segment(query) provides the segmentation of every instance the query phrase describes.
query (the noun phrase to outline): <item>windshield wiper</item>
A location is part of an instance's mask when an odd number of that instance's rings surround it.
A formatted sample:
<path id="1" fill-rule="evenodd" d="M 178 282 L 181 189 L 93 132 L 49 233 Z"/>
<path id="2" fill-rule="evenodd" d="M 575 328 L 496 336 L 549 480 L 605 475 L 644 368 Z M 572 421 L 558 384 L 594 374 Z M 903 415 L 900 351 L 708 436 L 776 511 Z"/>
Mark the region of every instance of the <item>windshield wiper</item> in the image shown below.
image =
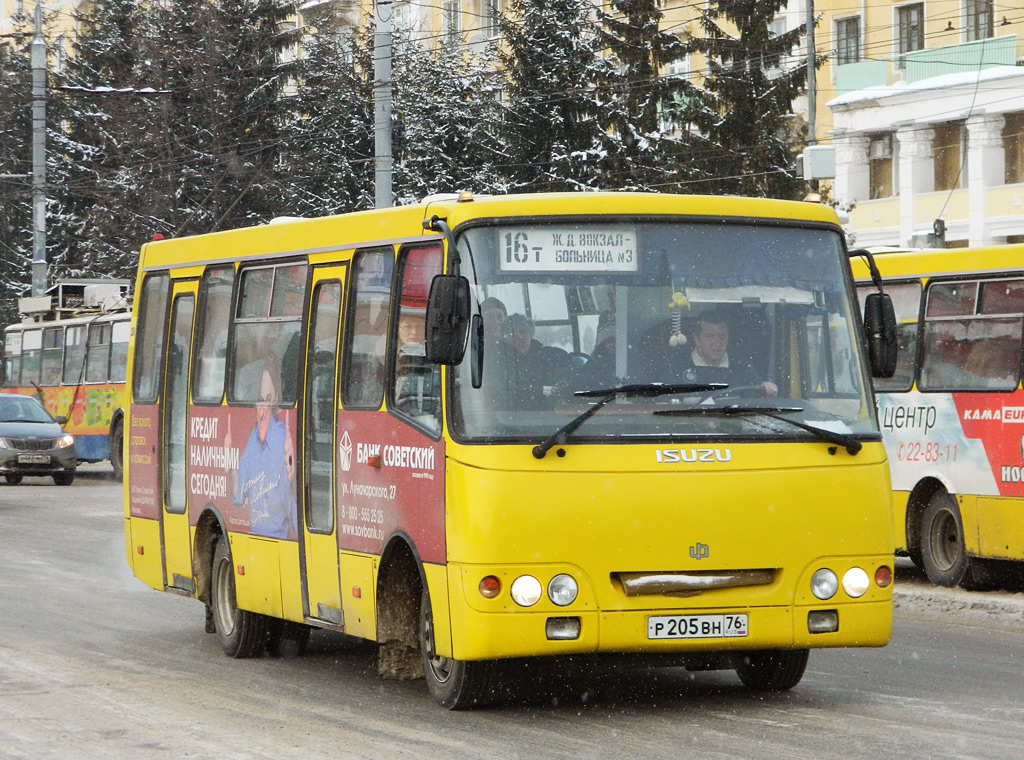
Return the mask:
<path id="1" fill-rule="evenodd" d="M 703 406 L 681 409 L 655 411 L 654 415 L 677 416 L 694 416 L 709 415 L 713 416 L 744 415 L 763 415 L 792 425 L 806 431 L 827 442 L 843 446 L 849 455 L 855 455 L 862 449 L 862 443 L 853 436 L 821 428 L 780 415 L 784 413 L 802 412 L 805 408 L 798 406 L 748 406 L 733 404 L 724 406 Z"/>
<path id="2" fill-rule="evenodd" d="M 610 389 L 600 389 L 584 391 L 576 391 L 573 395 L 585 398 L 598 397 L 598 401 L 582 413 L 571 420 L 542 442 L 533 448 L 532 453 L 535 458 L 542 459 L 550 448 L 559 442 L 563 442 L 581 425 L 602 407 L 620 395 L 649 398 L 665 395 L 687 393 L 700 393 L 728 389 L 728 383 L 681 384 L 648 383 L 650 384 L 629 384 Z"/>

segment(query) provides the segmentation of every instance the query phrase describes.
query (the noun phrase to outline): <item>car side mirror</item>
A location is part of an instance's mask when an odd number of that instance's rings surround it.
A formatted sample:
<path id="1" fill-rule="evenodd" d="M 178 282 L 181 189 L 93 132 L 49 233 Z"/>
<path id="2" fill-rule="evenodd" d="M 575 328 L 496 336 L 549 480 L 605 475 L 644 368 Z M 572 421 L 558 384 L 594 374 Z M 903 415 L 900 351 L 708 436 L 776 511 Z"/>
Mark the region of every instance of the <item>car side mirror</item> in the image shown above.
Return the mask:
<path id="1" fill-rule="evenodd" d="M 433 278 L 429 294 L 426 315 L 426 338 L 425 353 L 428 361 L 437 364 L 458 365 L 464 357 L 470 322 L 470 289 L 468 279 L 460 275 L 440 274 Z"/>
<path id="2" fill-rule="evenodd" d="M 864 327 L 871 370 L 874 377 L 889 378 L 895 374 L 898 353 L 897 336 L 897 323 L 894 309 L 890 296 L 884 293 L 871 293 L 866 296 L 864 307 Z"/>
<path id="3" fill-rule="evenodd" d="M 54 418 L 56 423 L 62 426 L 66 425 L 68 421 L 67 417 L 63 415 L 59 415 Z"/>

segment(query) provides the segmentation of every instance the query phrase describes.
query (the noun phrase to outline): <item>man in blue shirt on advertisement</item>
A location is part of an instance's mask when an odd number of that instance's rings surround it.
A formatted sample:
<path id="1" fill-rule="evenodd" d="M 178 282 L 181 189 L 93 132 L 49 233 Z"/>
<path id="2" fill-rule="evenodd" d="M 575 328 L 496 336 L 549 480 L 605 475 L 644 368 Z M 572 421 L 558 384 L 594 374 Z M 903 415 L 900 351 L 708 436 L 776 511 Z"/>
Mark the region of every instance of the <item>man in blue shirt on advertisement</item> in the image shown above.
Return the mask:
<path id="1" fill-rule="evenodd" d="M 297 537 L 297 510 L 294 489 L 295 462 L 294 447 L 287 424 L 278 417 L 275 412 L 279 397 L 272 364 L 265 363 L 262 372 L 259 396 L 256 405 L 256 423 L 247 441 L 236 471 L 229 470 L 229 482 L 235 505 L 248 504 L 250 512 L 250 532 L 255 535 L 286 539 Z M 223 445 L 228 452 L 231 446 L 230 426 Z"/>

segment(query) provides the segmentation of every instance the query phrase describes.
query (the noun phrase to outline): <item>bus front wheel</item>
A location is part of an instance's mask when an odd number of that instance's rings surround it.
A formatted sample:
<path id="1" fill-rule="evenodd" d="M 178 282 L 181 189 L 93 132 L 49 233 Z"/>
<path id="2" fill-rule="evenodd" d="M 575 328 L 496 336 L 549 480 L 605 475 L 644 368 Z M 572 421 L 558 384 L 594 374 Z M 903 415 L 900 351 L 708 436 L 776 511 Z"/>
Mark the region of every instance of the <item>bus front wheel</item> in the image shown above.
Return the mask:
<path id="1" fill-rule="evenodd" d="M 922 520 L 921 535 L 921 551 L 922 563 L 927 576 L 933 584 L 948 587 L 954 587 L 962 583 L 970 574 L 970 560 L 965 550 L 962 520 L 956 500 L 952 495 L 944 491 L 940 491 L 933 496 L 926 509 Z"/>
<path id="2" fill-rule="evenodd" d="M 485 704 L 490 691 L 490 672 L 492 663 L 461 661 L 438 655 L 434 651 L 434 634 L 432 613 L 428 593 L 424 591 L 421 598 L 419 632 L 419 643 L 425 677 L 430 693 L 441 706 L 455 711 Z"/>
<path id="3" fill-rule="evenodd" d="M 246 658 L 260 655 L 266 646 L 268 635 L 268 619 L 263 615 L 238 609 L 236 603 L 233 562 L 227 537 L 222 535 L 217 541 L 214 551 L 211 584 L 211 603 L 214 626 L 224 652 L 233 658 Z"/>
<path id="4" fill-rule="evenodd" d="M 795 687 L 802 678 L 808 661 L 809 650 L 802 649 L 798 650 L 779 650 L 747 653 L 735 670 L 742 683 L 749 688 L 760 691 L 783 691 Z"/>

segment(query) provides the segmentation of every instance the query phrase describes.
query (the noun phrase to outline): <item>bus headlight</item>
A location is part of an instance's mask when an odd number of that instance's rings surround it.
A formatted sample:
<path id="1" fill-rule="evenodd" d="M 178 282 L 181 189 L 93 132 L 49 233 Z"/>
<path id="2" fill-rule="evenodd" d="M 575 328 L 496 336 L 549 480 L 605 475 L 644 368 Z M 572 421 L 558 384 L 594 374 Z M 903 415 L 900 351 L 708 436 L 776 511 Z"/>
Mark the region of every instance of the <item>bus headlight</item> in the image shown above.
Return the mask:
<path id="1" fill-rule="evenodd" d="M 66 434 L 57 442 L 57 448 L 66 448 L 72 446 L 74 443 L 74 437 L 70 434 Z"/>
<path id="2" fill-rule="evenodd" d="M 823 568 L 815 572 L 811 580 L 811 590 L 813 595 L 820 600 L 827 600 L 833 597 L 838 589 L 838 579 L 835 573 L 831 569 Z"/>
<path id="3" fill-rule="evenodd" d="M 843 587 L 845 592 L 852 598 L 858 598 L 864 595 L 868 589 L 870 581 L 866 572 L 862 569 L 858 567 L 853 567 L 844 574 L 843 581 Z"/>
<path id="4" fill-rule="evenodd" d="M 521 606 L 526 607 L 532 606 L 538 602 L 542 594 L 542 587 L 539 581 L 532 576 L 525 575 L 519 577 L 512 583 L 510 591 L 512 597 L 515 602 Z"/>
<path id="5" fill-rule="evenodd" d="M 548 585 L 547 591 L 549 599 L 556 605 L 562 607 L 567 606 L 576 600 L 578 593 L 578 584 L 569 574 L 560 574 L 551 579 Z"/>

